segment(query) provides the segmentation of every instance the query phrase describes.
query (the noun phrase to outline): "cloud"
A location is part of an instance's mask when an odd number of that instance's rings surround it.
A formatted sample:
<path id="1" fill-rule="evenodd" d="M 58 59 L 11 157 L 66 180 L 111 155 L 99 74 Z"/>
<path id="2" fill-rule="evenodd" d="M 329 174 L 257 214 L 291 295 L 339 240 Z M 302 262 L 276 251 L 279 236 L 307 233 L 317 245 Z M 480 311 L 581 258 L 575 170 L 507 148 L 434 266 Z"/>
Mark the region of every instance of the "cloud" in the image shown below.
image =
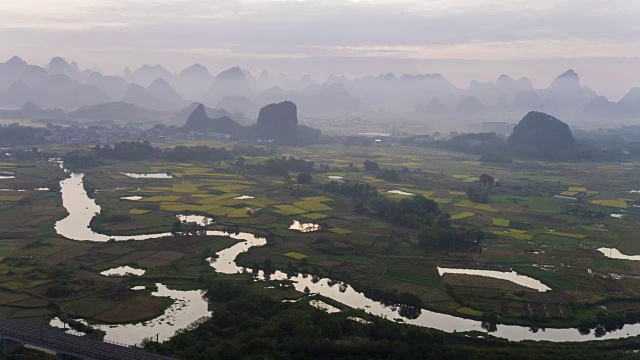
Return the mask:
<path id="1" fill-rule="evenodd" d="M 360 59 L 365 62 L 376 58 L 406 64 L 406 60 L 443 59 L 477 59 L 481 60 L 610 57 L 640 57 L 640 0 L 541 0 L 524 2 L 519 0 L 147 0 L 21 0 L 0 2 L 0 56 L 19 54 L 43 61 L 55 54 L 79 56 L 83 60 L 108 68 L 110 62 L 120 65 L 126 61 L 190 63 L 204 59 L 305 59 L 309 58 Z"/>

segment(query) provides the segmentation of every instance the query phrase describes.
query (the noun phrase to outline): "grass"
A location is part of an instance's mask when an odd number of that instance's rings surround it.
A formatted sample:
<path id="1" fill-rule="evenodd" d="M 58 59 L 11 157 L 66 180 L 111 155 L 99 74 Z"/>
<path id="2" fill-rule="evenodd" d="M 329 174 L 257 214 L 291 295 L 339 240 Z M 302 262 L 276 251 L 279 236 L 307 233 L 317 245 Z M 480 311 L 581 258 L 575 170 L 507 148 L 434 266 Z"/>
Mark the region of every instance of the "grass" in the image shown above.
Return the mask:
<path id="1" fill-rule="evenodd" d="M 478 310 L 472 309 L 468 307 L 461 307 L 457 309 L 456 312 L 467 315 L 477 317 L 482 317 L 484 314 L 484 312 Z"/>
<path id="2" fill-rule="evenodd" d="M 594 267 L 601 269 L 614 270 L 628 270 L 629 268 L 624 260 L 619 259 L 599 258 L 594 258 L 593 261 Z"/>
<path id="3" fill-rule="evenodd" d="M 292 205 L 276 205 L 277 210 L 275 210 L 275 212 L 283 215 L 298 215 L 308 213 L 309 211 L 302 209 Z"/>
<path id="4" fill-rule="evenodd" d="M 562 237 L 578 239 L 582 239 L 586 238 L 586 235 L 582 234 L 569 233 L 563 232 L 555 232 L 547 231 L 546 234 L 555 236 Z"/>
<path id="5" fill-rule="evenodd" d="M 366 223 L 367 226 L 372 228 L 379 229 L 384 229 L 389 227 L 389 224 L 383 222 L 373 221 L 375 222 L 370 222 Z"/>
<path id="6" fill-rule="evenodd" d="M 384 276 L 396 279 L 413 283 L 430 287 L 435 287 L 439 285 L 441 280 L 439 277 L 435 277 L 427 276 L 423 274 L 419 274 L 408 272 L 390 269 L 385 272 Z"/>
<path id="7" fill-rule="evenodd" d="M 537 279 L 553 289 L 573 289 L 575 288 L 574 284 L 560 275 L 554 272 L 547 271 L 543 269 L 532 266 L 517 266 L 515 269 L 518 273 Z"/>
<path id="8" fill-rule="evenodd" d="M 308 258 L 308 256 L 297 252 L 291 252 L 283 254 L 284 256 L 292 258 L 297 260 L 301 260 L 307 258 Z"/>
<path id="9" fill-rule="evenodd" d="M 492 218 L 493 225 L 495 226 L 507 228 L 510 226 L 510 220 L 498 218 Z"/>
<path id="10" fill-rule="evenodd" d="M 18 195 L 1 195 L 0 198 L 0 202 L 13 202 L 18 201 L 24 198 L 26 196 Z"/>
<path id="11" fill-rule="evenodd" d="M 454 220 L 460 220 L 475 216 L 476 216 L 476 214 L 472 212 L 464 212 L 460 213 L 451 215 L 451 219 Z"/>
<path id="12" fill-rule="evenodd" d="M 330 216 L 320 213 L 310 213 L 308 214 L 303 214 L 302 216 L 309 219 L 313 220 L 317 220 L 324 219 Z"/>
<path id="13" fill-rule="evenodd" d="M 569 187 L 568 191 L 579 193 L 587 192 L 587 188 L 583 187 Z"/>
<path id="14" fill-rule="evenodd" d="M 312 202 L 317 202 L 321 203 L 326 202 L 334 200 L 330 198 L 325 196 L 316 196 L 312 197 L 305 197 L 300 200 Z"/>
<path id="15" fill-rule="evenodd" d="M 151 202 L 161 202 L 159 203 L 166 202 L 175 202 L 182 198 L 182 196 L 165 196 L 157 195 L 159 196 L 154 196 L 140 200 L 140 201 Z"/>
<path id="16" fill-rule="evenodd" d="M 250 217 L 249 210 L 245 208 L 240 208 L 242 209 L 236 209 L 228 213 L 227 214 L 226 216 L 230 218 L 246 218 Z"/>
<path id="17" fill-rule="evenodd" d="M 499 231 L 493 231 L 492 233 L 499 236 L 505 236 L 513 238 L 520 240 L 532 240 L 533 238 L 532 236 L 526 233 L 526 231 L 513 229 L 507 229 L 509 230 Z"/>
<path id="18" fill-rule="evenodd" d="M 569 250 L 574 249 L 578 247 L 580 242 L 578 239 L 574 238 L 554 236 L 552 235 L 543 234 L 536 237 L 536 242 L 543 242 L 552 245 L 554 249 L 563 250 Z"/>
<path id="19" fill-rule="evenodd" d="M 340 228 L 332 228 L 328 230 L 333 233 L 343 235 L 352 233 L 352 231 L 346 229 Z"/>
<path id="20" fill-rule="evenodd" d="M 302 201 L 292 204 L 296 207 L 310 212 L 316 212 L 329 211 L 333 210 L 332 208 L 324 204 L 319 202 L 309 201 Z"/>
<path id="21" fill-rule="evenodd" d="M 626 202 L 626 201 L 617 199 L 619 200 L 592 200 L 591 203 L 597 205 L 626 209 L 628 206 Z"/>
<path id="22" fill-rule="evenodd" d="M 497 212 L 499 211 L 495 209 L 489 204 L 487 204 L 475 203 L 467 199 L 463 199 L 458 202 L 458 203 L 454 204 L 454 206 L 470 208 L 489 212 Z"/>
<path id="23" fill-rule="evenodd" d="M 565 196 L 567 196 L 572 197 L 577 195 L 581 193 L 573 191 L 565 191 L 560 194 L 560 195 Z"/>
<path id="24" fill-rule="evenodd" d="M 150 210 L 138 209 L 130 209 L 129 212 L 129 214 L 136 215 L 140 215 L 145 214 L 149 212 L 150 212 Z"/>

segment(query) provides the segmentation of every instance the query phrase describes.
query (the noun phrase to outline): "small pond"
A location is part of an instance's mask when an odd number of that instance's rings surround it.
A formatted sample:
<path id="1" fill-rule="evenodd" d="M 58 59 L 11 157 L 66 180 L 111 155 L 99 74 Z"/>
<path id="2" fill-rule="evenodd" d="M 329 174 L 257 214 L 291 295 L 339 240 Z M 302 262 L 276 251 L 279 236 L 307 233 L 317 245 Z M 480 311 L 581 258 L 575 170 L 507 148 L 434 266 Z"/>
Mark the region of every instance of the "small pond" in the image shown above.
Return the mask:
<path id="1" fill-rule="evenodd" d="M 112 268 L 101 272 L 100 274 L 104 276 L 140 276 L 142 275 L 147 271 L 143 269 L 139 269 L 128 266 L 119 266 L 121 267 Z"/>
<path id="2" fill-rule="evenodd" d="M 302 223 L 298 221 L 294 220 L 292 225 L 288 228 L 291 230 L 294 230 L 305 233 L 317 231 L 319 231 L 321 227 L 319 224 L 309 223 Z"/>
<path id="3" fill-rule="evenodd" d="M 403 191 L 399 190 L 390 190 L 392 191 L 387 191 L 388 193 L 400 195 L 407 196 L 412 196 L 416 195 L 416 194 Z"/>
<path id="4" fill-rule="evenodd" d="M 509 281 L 528 288 L 534 289 L 540 292 L 546 292 L 552 289 L 541 282 L 535 279 L 516 273 L 515 271 L 507 272 L 491 270 L 465 269 L 447 268 L 437 267 L 438 271 L 441 276 L 445 274 L 458 274 L 482 276 Z"/>
<path id="5" fill-rule="evenodd" d="M 146 173 L 148 174 L 140 173 L 127 173 L 123 172 L 122 174 L 132 178 L 147 179 L 168 179 L 173 178 L 173 176 L 167 173 Z"/>
<path id="6" fill-rule="evenodd" d="M 125 196 L 120 198 L 121 200 L 134 201 L 138 201 L 144 198 L 141 196 Z"/>
<path id="7" fill-rule="evenodd" d="M 606 248 L 602 247 L 604 248 L 598 248 L 597 250 L 606 256 L 606 257 L 614 259 L 629 260 L 636 261 L 640 261 L 640 255 L 626 255 L 620 252 L 618 249 L 614 248 Z"/>

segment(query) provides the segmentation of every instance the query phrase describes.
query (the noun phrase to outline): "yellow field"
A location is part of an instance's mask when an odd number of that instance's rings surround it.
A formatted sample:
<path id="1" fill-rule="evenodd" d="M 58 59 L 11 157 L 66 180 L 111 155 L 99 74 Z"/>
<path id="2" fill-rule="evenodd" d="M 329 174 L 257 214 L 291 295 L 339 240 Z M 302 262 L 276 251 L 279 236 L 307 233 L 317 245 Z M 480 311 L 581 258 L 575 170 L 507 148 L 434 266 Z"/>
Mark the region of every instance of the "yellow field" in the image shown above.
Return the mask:
<path id="1" fill-rule="evenodd" d="M 452 220 L 460 220 L 475 216 L 476 214 L 472 212 L 461 212 L 463 213 L 456 214 L 452 214 L 451 217 Z"/>
<path id="2" fill-rule="evenodd" d="M 328 215 L 320 213 L 311 213 L 302 215 L 304 217 L 312 220 L 316 220 L 323 219 L 328 217 Z"/>
<path id="3" fill-rule="evenodd" d="M 301 209 L 312 212 L 330 211 L 332 208 L 319 202 L 307 201 L 300 201 L 302 202 L 297 202 L 293 204 L 295 206 Z"/>
<path id="4" fill-rule="evenodd" d="M 504 227 L 506 228 L 510 226 L 510 221 L 506 219 L 496 218 L 492 218 L 493 224 L 495 226 Z"/>
<path id="5" fill-rule="evenodd" d="M 308 258 L 308 256 L 300 253 L 294 252 L 290 252 L 282 255 L 298 260 L 301 260 L 307 258 Z"/>
<path id="6" fill-rule="evenodd" d="M 283 215 L 298 215 L 303 214 L 309 212 L 306 210 L 304 210 L 292 205 L 276 205 L 275 207 L 279 210 L 275 210 L 276 213 L 279 213 Z"/>
<path id="7" fill-rule="evenodd" d="M 592 200 L 591 203 L 596 205 L 600 205 L 609 207 L 622 208 L 624 209 L 628 207 L 626 201 L 622 200 Z"/>
<path id="8" fill-rule="evenodd" d="M 343 235 L 352 233 L 352 231 L 346 229 L 340 228 L 332 228 L 328 230 L 334 233 Z"/>
<path id="9" fill-rule="evenodd" d="M 140 215 L 145 214 L 149 212 L 150 212 L 150 210 L 136 209 L 130 209 L 129 212 L 129 214 L 136 215 Z"/>

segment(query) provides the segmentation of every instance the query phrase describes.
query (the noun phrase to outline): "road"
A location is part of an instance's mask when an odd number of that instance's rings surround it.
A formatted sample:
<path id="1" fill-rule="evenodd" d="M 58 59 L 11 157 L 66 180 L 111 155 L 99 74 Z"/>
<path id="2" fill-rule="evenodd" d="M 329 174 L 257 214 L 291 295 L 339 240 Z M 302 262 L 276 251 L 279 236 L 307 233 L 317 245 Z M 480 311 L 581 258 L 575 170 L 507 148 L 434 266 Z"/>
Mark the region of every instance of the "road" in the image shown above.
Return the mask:
<path id="1" fill-rule="evenodd" d="M 171 360 L 172 358 L 145 351 L 139 348 L 129 347 L 73 335 L 67 334 L 59 330 L 44 327 L 42 328 L 15 321 L 7 320 L 0 320 L 0 336 L 5 339 L 44 348 L 55 351 L 62 354 L 72 355 L 80 358 L 100 360 L 121 360 L 128 359 L 151 360 Z"/>

